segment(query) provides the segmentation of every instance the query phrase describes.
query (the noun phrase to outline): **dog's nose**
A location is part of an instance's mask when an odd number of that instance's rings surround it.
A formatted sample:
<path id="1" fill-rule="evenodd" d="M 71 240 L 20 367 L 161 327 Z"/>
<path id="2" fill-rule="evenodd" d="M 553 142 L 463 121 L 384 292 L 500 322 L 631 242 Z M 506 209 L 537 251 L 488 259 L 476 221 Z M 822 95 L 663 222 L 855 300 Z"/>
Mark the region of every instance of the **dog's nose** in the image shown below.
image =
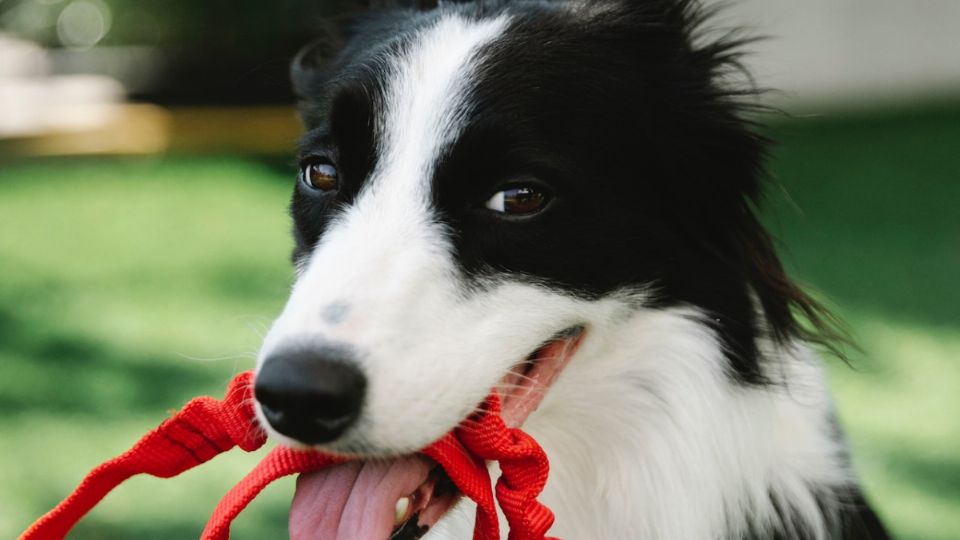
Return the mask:
<path id="1" fill-rule="evenodd" d="M 300 348 L 277 352 L 266 358 L 256 378 L 254 387 L 255 395 L 269 424 L 280 433 L 307 444 L 316 444 L 335 440 L 358 418 L 367 384 L 364 375 L 356 366 L 350 354 L 345 349 L 320 347 L 316 349 Z"/>

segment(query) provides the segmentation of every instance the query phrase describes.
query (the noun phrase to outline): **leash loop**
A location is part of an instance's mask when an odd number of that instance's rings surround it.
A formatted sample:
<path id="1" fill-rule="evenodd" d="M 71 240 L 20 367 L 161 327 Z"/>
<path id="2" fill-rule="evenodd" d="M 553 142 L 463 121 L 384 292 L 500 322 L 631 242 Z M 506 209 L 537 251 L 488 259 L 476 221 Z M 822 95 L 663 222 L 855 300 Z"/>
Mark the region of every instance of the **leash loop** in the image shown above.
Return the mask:
<path id="1" fill-rule="evenodd" d="M 162 478 L 175 476 L 235 447 L 251 452 L 265 445 L 266 435 L 256 425 L 253 406 L 253 372 L 240 373 L 231 382 L 223 400 L 206 397 L 194 398 L 182 409 L 138 441 L 126 452 L 94 468 L 67 498 L 35 522 L 20 536 L 20 540 L 62 540 L 76 523 L 120 483 L 137 474 L 147 474 Z M 549 467 L 545 453 L 535 440 L 519 429 L 507 427 L 500 416 L 500 400 L 494 392 L 485 402 L 483 411 L 421 452 L 441 466 L 462 494 L 476 502 L 477 508 L 473 540 L 496 540 L 500 538 L 496 507 L 498 502 L 509 524 L 509 540 L 543 540 L 554 519 L 549 509 L 536 500 L 546 483 Z M 231 522 L 268 484 L 284 476 L 315 471 L 344 462 L 345 458 L 277 446 L 251 472 L 228 492 L 215 509 L 201 536 L 201 540 L 228 540 Z M 496 503 L 486 461 L 499 461 L 502 474 L 496 485 Z"/>

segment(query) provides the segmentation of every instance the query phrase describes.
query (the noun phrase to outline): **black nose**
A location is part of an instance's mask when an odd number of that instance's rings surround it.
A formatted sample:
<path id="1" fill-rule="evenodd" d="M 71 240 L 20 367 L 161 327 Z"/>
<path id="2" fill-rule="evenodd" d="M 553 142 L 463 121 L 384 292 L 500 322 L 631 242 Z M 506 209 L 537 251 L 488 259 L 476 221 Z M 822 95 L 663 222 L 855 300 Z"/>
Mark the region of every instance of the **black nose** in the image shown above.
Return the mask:
<path id="1" fill-rule="evenodd" d="M 255 396 L 271 426 L 280 433 L 307 444 L 314 444 L 332 441 L 339 437 L 358 417 L 365 392 L 366 380 L 361 371 L 356 367 L 351 354 L 345 349 L 329 347 L 284 349 L 268 356 L 255 379 Z"/>

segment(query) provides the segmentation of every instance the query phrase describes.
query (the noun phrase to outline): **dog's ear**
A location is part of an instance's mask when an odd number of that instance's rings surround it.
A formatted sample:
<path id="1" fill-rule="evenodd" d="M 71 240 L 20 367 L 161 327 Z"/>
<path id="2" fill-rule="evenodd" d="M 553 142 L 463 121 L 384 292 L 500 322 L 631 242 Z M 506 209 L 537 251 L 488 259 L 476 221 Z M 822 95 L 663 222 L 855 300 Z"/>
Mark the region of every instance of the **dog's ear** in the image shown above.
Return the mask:
<path id="1" fill-rule="evenodd" d="M 325 82 L 333 59 L 343 46 L 344 38 L 342 32 L 334 23 L 326 22 L 321 25 L 320 36 L 307 45 L 294 57 L 290 69 L 290 77 L 294 94 L 299 100 L 306 100 L 319 95 Z"/>
<path id="2" fill-rule="evenodd" d="M 349 37 L 348 32 L 356 20 L 362 20 L 362 14 L 371 10 L 388 9 L 407 9 L 427 11 L 437 8 L 441 0 L 360 0 L 347 3 L 346 9 L 339 15 L 321 23 L 320 36 L 300 51 L 293 61 L 290 74 L 295 95 L 301 99 L 316 95 L 316 91 L 323 82 L 326 70 L 332 59 L 340 50 Z M 468 3 L 477 0 L 442 0 L 448 3 Z"/>
<path id="3" fill-rule="evenodd" d="M 438 0 L 371 0 L 370 5 L 371 7 L 376 9 L 389 8 L 402 8 L 415 9 L 424 11 L 436 8 L 439 2 Z"/>
<path id="4" fill-rule="evenodd" d="M 291 64 L 290 75 L 294 93 L 301 100 L 316 97 L 321 89 L 328 73 L 331 62 L 349 38 L 357 22 L 363 20 L 366 12 L 390 9 L 404 9 L 429 10 L 437 7 L 440 0 L 348 0 L 339 5 L 337 13 L 319 22 L 318 37 L 302 49 L 296 56 Z"/>
<path id="5" fill-rule="evenodd" d="M 311 125 L 317 105 L 316 100 L 323 95 L 323 90 L 329 79 L 335 59 L 370 11 L 396 9 L 427 11 L 438 8 L 440 0 L 346 0 L 340 13 L 321 22 L 318 29 L 318 37 L 302 49 L 293 59 L 290 69 L 290 78 L 294 95 L 300 103 L 301 117 L 307 125 Z M 476 0 L 441 0 L 449 3 L 468 3 Z"/>
<path id="6" fill-rule="evenodd" d="M 440 5 L 441 0 L 370 0 L 370 7 L 375 9 L 382 8 L 398 8 L 413 9 L 423 11 L 431 10 L 436 8 Z M 442 0 L 445 4 L 470 3 L 478 0 Z"/>

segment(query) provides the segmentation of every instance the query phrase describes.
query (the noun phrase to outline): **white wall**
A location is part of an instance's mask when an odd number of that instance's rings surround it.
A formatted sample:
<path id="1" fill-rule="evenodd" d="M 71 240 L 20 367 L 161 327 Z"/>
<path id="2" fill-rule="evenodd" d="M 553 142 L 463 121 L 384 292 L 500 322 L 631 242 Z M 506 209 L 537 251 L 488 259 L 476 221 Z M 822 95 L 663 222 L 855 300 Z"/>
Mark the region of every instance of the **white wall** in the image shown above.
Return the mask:
<path id="1" fill-rule="evenodd" d="M 899 101 L 913 101 L 932 98 L 960 97 L 960 0 L 705 0 L 710 4 L 721 3 L 727 6 L 716 20 L 723 25 L 746 26 L 753 35 L 769 36 L 767 40 L 752 45 L 750 49 L 756 52 L 745 59 L 756 75 L 760 86 L 782 90 L 769 98 L 776 104 L 790 110 L 816 109 L 827 106 L 867 106 Z"/>

